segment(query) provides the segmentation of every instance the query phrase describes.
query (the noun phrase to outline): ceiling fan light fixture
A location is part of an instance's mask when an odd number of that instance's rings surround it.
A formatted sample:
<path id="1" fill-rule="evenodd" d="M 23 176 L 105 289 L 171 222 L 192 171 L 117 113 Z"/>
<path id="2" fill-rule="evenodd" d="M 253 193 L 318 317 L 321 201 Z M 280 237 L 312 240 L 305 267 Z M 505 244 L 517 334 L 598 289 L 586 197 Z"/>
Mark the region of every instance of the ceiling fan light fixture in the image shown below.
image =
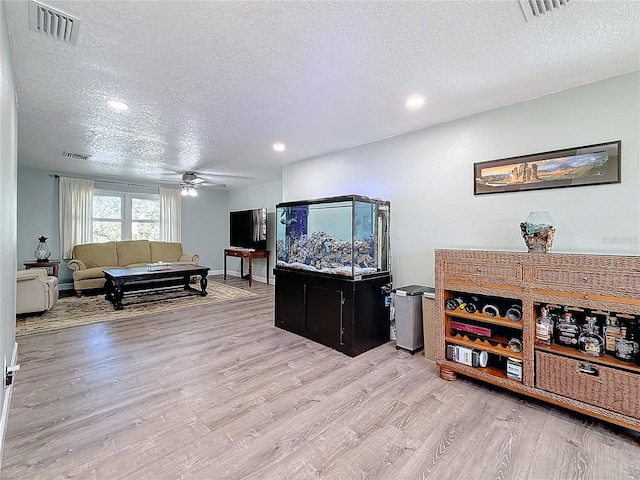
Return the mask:
<path id="1" fill-rule="evenodd" d="M 194 197 L 198 195 L 197 190 L 195 185 L 189 182 L 182 184 L 181 191 L 181 195 L 184 196 L 189 196 Z"/>

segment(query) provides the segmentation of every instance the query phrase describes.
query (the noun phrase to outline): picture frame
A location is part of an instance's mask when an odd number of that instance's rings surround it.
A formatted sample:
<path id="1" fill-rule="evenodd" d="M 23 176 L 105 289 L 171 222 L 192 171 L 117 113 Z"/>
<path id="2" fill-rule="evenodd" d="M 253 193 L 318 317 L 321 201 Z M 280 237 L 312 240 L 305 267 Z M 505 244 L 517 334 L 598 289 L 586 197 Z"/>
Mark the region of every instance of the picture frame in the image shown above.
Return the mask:
<path id="1" fill-rule="evenodd" d="M 584 146 L 495 160 L 474 163 L 474 195 L 481 195 L 498 193 L 604 184 L 621 183 L 621 140 Z"/>

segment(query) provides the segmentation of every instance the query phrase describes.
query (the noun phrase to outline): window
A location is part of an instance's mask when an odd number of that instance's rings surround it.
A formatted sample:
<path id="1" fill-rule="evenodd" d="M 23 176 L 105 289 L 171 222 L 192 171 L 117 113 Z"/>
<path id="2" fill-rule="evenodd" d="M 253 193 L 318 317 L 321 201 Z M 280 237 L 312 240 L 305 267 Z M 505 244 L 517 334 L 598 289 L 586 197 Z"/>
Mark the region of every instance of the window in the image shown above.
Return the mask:
<path id="1" fill-rule="evenodd" d="M 124 240 L 138 240 L 145 239 L 159 241 L 160 219 L 160 200 L 158 194 L 140 194 L 99 190 L 94 190 L 93 203 L 92 233 L 94 242 L 102 242 Z"/>

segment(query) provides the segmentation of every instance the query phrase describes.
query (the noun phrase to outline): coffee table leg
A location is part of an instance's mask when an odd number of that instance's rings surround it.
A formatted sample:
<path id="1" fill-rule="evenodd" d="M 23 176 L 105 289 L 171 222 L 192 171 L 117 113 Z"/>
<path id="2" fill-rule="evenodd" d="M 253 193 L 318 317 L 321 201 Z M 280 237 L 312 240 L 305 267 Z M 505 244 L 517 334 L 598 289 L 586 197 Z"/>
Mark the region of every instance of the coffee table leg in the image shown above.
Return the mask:
<path id="1" fill-rule="evenodd" d="M 122 310 L 123 308 L 122 300 L 123 296 L 123 285 L 115 285 L 114 288 L 113 295 L 113 299 L 114 309 L 117 310 Z"/>
<path id="2" fill-rule="evenodd" d="M 108 279 L 107 278 L 105 285 L 105 300 L 107 300 L 113 303 L 114 299 L 113 300 L 113 295 L 114 285 L 112 280 Z"/>
<path id="3" fill-rule="evenodd" d="M 200 280 L 201 292 L 201 296 L 205 296 L 207 295 L 207 291 L 206 290 L 208 282 L 207 277 L 206 275 L 202 275 Z"/>

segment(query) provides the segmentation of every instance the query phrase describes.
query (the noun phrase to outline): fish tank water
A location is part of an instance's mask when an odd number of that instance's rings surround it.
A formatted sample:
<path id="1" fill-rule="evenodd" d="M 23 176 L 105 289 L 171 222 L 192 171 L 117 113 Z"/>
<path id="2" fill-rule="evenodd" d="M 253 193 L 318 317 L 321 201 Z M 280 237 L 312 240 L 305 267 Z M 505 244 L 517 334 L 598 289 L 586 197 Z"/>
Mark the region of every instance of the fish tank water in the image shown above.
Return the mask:
<path id="1" fill-rule="evenodd" d="M 277 240 L 276 245 L 276 267 L 302 270 L 351 277 L 358 280 L 363 276 L 390 271 L 390 247 L 389 238 L 390 202 L 353 195 L 304 201 L 283 203 L 276 205 Z"/>

